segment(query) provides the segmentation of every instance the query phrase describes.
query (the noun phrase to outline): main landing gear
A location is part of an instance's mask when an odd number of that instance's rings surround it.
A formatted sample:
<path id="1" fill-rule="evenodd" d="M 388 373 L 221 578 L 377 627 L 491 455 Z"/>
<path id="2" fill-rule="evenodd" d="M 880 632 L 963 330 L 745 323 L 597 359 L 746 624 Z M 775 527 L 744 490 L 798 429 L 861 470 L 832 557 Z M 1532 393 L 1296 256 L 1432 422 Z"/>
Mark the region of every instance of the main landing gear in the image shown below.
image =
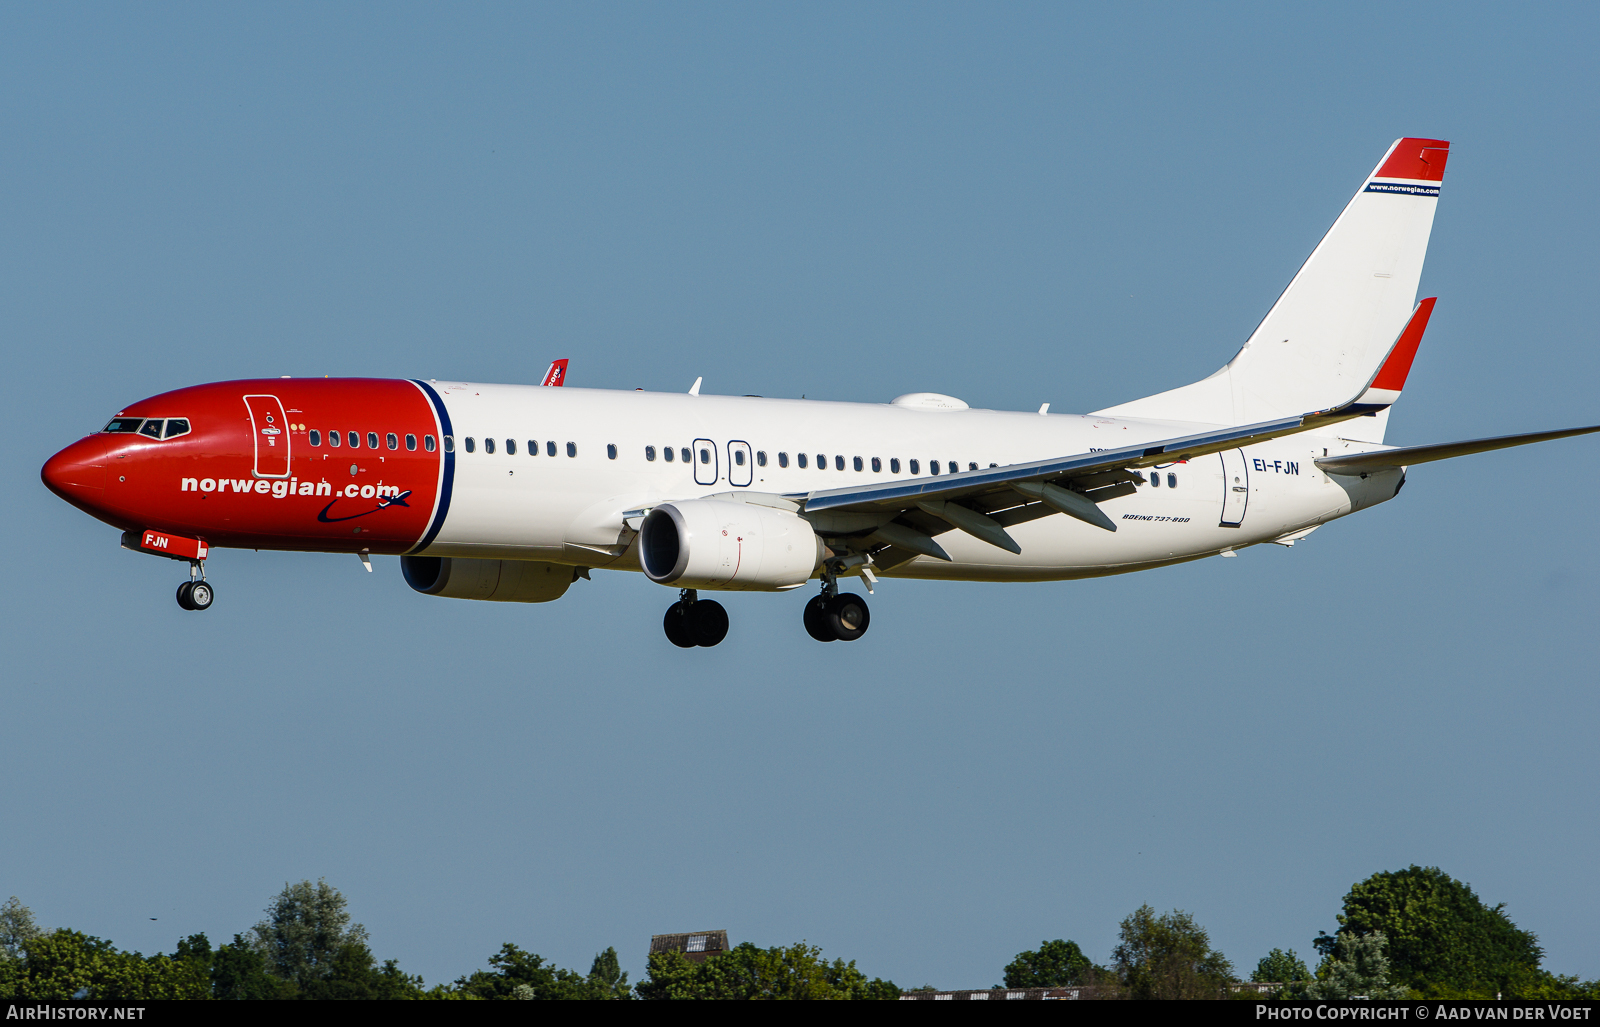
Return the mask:
<path id="1" fill-rule="evenodd" d="M 804 608 L 803 619 L 805 629 L 812 638 L 821 642 L 857 640 L 865 634 L 870 623 L 870 612 L 866 603 L 860 596 L 850 593 L 838 593 L 836 576 L 828 574 L 823 577 L 822 593 L 808 602 Z"/>
<path id="2" fill-rule="evenodd" d="M 666 637 L 676 646 L 686 648 L 716 646 L 727 636 L 729 620 L 725 607 L 713 600 L 699 600 L 695 589 L 683 589 L 680 600 L 666 610 L 663 624 Z"/>
<path id="3" fill-rule="evenodd" d="M 214 589 L 204 577 L 204 569 L 202 561 L 191 561 L 191 580 L 182 583 L 177 589 L 176 600 L 181 609 L 192 611 L 203 611 L 209 609 L 214 601 Z"/>

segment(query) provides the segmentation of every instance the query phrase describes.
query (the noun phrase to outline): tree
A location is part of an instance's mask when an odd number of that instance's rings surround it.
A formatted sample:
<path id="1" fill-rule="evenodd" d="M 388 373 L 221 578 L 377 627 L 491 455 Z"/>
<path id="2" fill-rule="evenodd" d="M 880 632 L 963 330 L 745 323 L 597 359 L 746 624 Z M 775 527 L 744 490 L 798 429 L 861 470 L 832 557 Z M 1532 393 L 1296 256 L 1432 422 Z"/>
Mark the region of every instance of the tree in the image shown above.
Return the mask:
<path id="1" fill-rule="evenodd" d="M 13 961 L 21 960 L 28 942 L 42 933 L 36 924 L 30 911 L 14 894 L 4 905 L 0 905 L 0 958 Z"/>
<path id="2" fill-rule="evenodd" d="M 361 924 L 352 924 L 343 895 L 320 879 L 315 886 L 308 880 L 286 886 L 265 910 L 269 916 L 254 927 L 255 942 L 264 957 L 267 972 L 279 980 L 292 983 L 300 994 L 326 993 L 336 974 L 348 974 L 364 952 L 368 970 L 372 959 L 366 947 L 367 932 Z"/>
<path id="3" fill-rule="evenodd" d="M 646 978 L 636 989 L 642 999 L 790 999 L 795 1000 L 896 999 L 901 991 L 892 982 L 867 978 L 854 965 L 836 958 L 831 964 L 821 958 L 821 949 L 803 942 L 790 946 L 761 949 L 748 942 L 695 964 L 676 951 L 650 954 Z"/>
<path id="4" fill-rule="evenodd" d="M 1121 923 L 1121 940 L 1113 953 L 1113 966 L 1131 998 L 1186 999 L 1222 997 L 1233 976 L 1232 964 L 1218 951 L 1210 948 L 1208 934 L 1189 913 L 1177 910 L 1157 916 L 1152 906 L 1144 905 Z"/>
<path id="5" fill-rule="evenodd" d="M 514 943 L 505 943 L 499 952 L 488 958 L 493 971 L 476 971 L 471 976 L 458 979 L 455 986 L 467 997 L 485 999 L 575 1000 L 601 996 L 591 994 L 587 979 L 575 972 L 547 964 L 542 956 L 522 950 Z"/>
<path id="6" fill-rule="evenodd" d="M 262 950 L 245 937 L 235 934 L 231 943 L 226 943 L 217 948 L 210 958 L 210 977 L 214 998 L 228 1000 L 259 1000 L 279 998 L 285 986 L 268 972 L 266 958 Z"/>
<path id="7" fill-rule="evenodd" d="M 1412 866 L 1402 871 L 1378 873 L 1353 886 L 1345 898 L 1337 936 L 1383 934 L 1388 940 L 1387 952 L 1393 981 L 1423 991 L 1439 984 L 1455 990 L 1510 991 L 1513 984 L 1536 970 L 1544 954 L 1535 935 L 1516 926 L 1504 912 L 1504 903 L 1489 908 L 1467 884 L 1452 879 L 1437 867 Z"/>
<path id="8" fill-rule="evenodd" d="M 633 997 L 627 982 L 628 974 L 621 970 L 619 960 L 614 947 L 608 947 L 605 951 L 596 955 L 588 976 L 588 983 L 596 998 L 627 1000 Z"/>
<path id="9" fill-rule="evenodd" d="M 1316 979 L 1305 987 L 1305 997 L 1316 1000 L 1355 999 L 1384 1000 L 1402 998 L 1408 993 L 1406 987 L 1389 984 L 1390 962 L 1385 952 L 1386 940 L 1381 932 L 1363 935 L 1340 933 L 1333 951 L 1319 968 Z"/>
<path id="10" fill-rule="evenodd" d="M 1307 966 L 1292 949 L 1286 952 L 1275 947 L 1269 954 L 1259 960 L 1256 970 L 1252 973 L 1251 981 L 1261 983 L 1268 982 L 1289 983 L 1311 979 L 1311 974 Z"/>
<path id="11" fill-rule="evenodd" d="M 28 941 L 20 967 L 10 978 L 11 997 L 23 999 L 61 1000 L 83 998 L 99 1001 L 110 1000 L 195 999 L 209 997 L 210 986 L 203 970 L 191 962 L 158 955 L 147 958 L 138 953 L 120 952 L 109 942 L 64 928 L 47 934 L 38 934 Z"/>
<path id="12" fill-rule="evenodd" d="M 1004 982 L 1006 988 L 1041 988 L 1082 985 L 1093 965 L 1075 942 L 1058 939 L 1053 941 L 1042 941 L 1039 949 L 1021 952 L 1004 970 Z"/>

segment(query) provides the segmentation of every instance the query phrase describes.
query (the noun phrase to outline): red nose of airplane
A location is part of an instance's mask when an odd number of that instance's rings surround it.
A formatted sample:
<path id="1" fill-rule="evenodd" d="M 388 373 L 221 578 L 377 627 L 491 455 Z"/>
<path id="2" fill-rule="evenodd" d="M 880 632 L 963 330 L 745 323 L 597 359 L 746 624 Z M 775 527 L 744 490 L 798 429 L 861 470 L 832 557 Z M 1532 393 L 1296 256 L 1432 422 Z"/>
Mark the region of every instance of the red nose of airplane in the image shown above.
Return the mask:
<path id="1" fill-rule="evenodd" d="M 110 440 L 97 436 L 90 436 L 70 445 L 49 459 L 41 470 L 42 481 L 59 497 L 89 512 L 93 513 L 103 505 L 108 462 L 112 457 L 110 451 L 114 445 Z"/>

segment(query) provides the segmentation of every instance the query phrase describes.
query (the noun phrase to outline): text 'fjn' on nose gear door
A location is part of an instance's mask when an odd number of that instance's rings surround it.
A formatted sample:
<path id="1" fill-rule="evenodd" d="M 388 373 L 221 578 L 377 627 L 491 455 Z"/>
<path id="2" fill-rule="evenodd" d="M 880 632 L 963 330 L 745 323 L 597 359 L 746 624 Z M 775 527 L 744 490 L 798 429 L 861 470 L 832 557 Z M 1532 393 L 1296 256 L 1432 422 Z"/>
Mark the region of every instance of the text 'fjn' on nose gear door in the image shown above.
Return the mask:
<path id="1" fill-rule="evenodd" d="M 243 397 L 249 411 L 254 442 L 254 473 L 257 478 L 287 478 L 290 473 L 290 436 L 281 402 L 275 395 L 248 395 Z"/>
<path id="2" fill-rule="evenodd" d="M 693 444 L 694 476 L 696 483 L 702 485 L 715 485 L 719 478 L 718 446 L 706 439 L 696 439 Z"/>

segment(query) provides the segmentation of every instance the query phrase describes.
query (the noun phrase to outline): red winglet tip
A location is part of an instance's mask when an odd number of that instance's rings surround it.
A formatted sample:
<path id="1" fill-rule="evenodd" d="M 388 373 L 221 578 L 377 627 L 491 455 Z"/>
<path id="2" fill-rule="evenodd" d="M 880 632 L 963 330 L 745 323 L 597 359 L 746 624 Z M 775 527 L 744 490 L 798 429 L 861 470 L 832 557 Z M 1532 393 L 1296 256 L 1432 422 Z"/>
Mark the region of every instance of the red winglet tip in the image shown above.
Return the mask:
<path id="1" fill-rule="evenodd" d="M 1372 383 L 1372 388 L 1398 392 L 1403 389 L 1421 340 L 1436 302 L 1437 297 L 1430 297 L 1421 301 L 1393 349 Z"/>
<path id="2" fill-rule="evenodd" d="M 1449 141 L 1406 137 L 1398 141 L 1383 164 L 1376 173 L 1375 177 L 1437 182 L 1442 180 L 1449 153 Z"/>
<path id="3" fill-rule="evenodd" d="M 569 361 L 566 357 L 552 362 L 542 383 L 545 386 L 560 386 L 564 384 Z"/>

